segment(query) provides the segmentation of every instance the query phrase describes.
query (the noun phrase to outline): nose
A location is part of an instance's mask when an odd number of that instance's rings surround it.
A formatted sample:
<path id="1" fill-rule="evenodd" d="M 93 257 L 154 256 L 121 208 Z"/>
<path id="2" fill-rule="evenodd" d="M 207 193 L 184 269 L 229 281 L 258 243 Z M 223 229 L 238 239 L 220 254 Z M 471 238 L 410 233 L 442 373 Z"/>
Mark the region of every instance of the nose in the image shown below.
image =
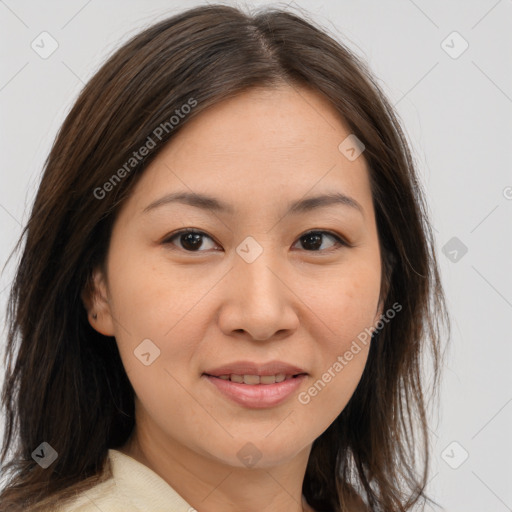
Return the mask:
<path id="1" fill-rule="evenodd" d="M 298 310 L 299 300 L 293 291 L 293 285 L 290 281 L 290 273 L 283 270 L 283 265 L 279 265 L 269 252 L 264 250 L 262 254 L 254 261 L 249 263 L 239 256 L 235 258 L 234 265 L 224 282 L 223 301 L 219 315 L 219 324 L 222 331 L 228 336 L 239 335 L 244 332 L 247 337 L 260 341 L 287 336 L 294 332 L 299 325 Z"/>

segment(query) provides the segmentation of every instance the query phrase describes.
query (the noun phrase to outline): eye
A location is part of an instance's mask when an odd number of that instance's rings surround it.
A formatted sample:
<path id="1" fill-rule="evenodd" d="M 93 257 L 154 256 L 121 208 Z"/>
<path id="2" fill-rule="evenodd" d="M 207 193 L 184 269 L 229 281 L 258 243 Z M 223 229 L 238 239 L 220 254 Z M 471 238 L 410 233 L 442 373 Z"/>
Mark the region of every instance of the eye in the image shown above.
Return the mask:
<path id="1" fill-rule="evenodd" d="M 339 236 L 329 231 L 318 230 L 306 233 L 299 238 L 299 242 L 304 246 L 312 248 L 309 252 L 314 251 L 318 252 L 323 251 L 332 252 L 330 251 L 338 249 L 342 246 L 348 247 L 351 245 Z M 326 235 L 335 240 L 336 244 L 334 249 L 321 249 L 322 245 L 322 237 L 325 237 Z M 338 247 L 335 247 L 337 243 Z"/>
<path id="2" fill-rule="evenodd" d="M 202 238 L 206 238 L 213 242 L 213 239 L 204 232 L 188 228 L 181 230 L 173 234 L 161 242 L 166 245 L 174 245 L 174 241 L 177 237 L 181 247 L 177 247 L 187 252 L 206 252 L 197 250 L 204 246 Z M 326 235 L 335 240 L 334 250 L 338 249 L 342 246 L 347 247 L 352 247 L 349 243 L 339 236 L 331 232 L 323 230 L 316 230 L 308 232 L 301 236 L 298 240 L 304 247 L 310 247 L 310 249 L 305 249 L 309 252 L 329 252 L 333 250 L 332 248 L 328 249 L 322 248 L 322 238 Z M 217 247 L 214 242 L 214 247 Z"/>
<path id="3" fill-rule="evenodd" d="M 179 248 L 184 250 L 188 252 L 204 252 L 202 251 L 197 251 L 197 249 L 203 246 L 202 238 L 207 238 L 213 240 L 205 233 L 198 230 L 189 229 L 185 229 L 178 232 L 167 238 L 162 242 L 165 244 L 173 244 L 173 240 L 178 237 L 181 245 Z"/>

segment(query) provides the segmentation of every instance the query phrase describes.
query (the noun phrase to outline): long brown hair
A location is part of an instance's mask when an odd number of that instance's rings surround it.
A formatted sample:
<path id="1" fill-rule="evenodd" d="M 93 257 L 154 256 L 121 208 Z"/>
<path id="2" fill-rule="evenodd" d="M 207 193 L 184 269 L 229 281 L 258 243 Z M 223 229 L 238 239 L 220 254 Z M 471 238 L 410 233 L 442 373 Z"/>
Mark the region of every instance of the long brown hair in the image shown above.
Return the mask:
<path id="1" fill-rule="evenodd" d="M 1 401 L 6 412 L 5 435 L 0 461 L 9 481 L 0 493 L 0 511 L 19 509 L 44 510 L 46 506 L 60 504 L 111 475 L 104 467 L 108 449 L 122 447 L 134 427 L 134 392 L 125 372 L 115 342 L 109 343 L 89 325 L 83 299 L 91 289 L 92 269 L 104 263 L 113 222 L 120 207 L 148 165 L 176 132 L 207 108 L 252 87 L 309 87 L 326 96 L 365 147 L 383 263 L 381 292 L 385 311 L 398 302 L 403 309 L 374 336 L 361 381 L 343 412 L 313 444 L 303 484 L 305 499 L 317 510 L 346 511 L 357 494 L 369 511 L 405 511 L 428 500 L 425 492 L 429 465 L 429 441 L 423 369 L 430 364 L 433 392 L 438 388 L 443 322 L 450 329 L 425 200 L 408 144 L 393 109 L 363 62 L 315 23 L 284 9 L 263 8 L 252 15 L 226 5 L 209 5 L 193 8 L 163 20 L 138 34 L 116 51 L 85 86 L 62 125 L 47 160 L 31 214 L 15 249 L 25 242 L 9 298 L 7 311 L 8 333 L 5 357 L 6 374 Z M 47 470 L 40 467 L 30 455 L 44 441 L 55 449 L 59 456 Z M 152 148 L 132 161 L 134 155 L 151 137 Z"/>

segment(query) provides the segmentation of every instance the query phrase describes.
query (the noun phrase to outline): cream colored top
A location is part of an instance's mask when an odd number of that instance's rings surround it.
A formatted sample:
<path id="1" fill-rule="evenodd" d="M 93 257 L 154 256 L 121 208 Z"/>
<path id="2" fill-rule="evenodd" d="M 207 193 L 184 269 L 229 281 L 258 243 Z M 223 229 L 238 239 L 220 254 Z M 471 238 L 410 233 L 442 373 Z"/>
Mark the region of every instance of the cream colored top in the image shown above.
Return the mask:
<path id="1" fill-rule="evenodd" d="M 108 454 L 111 464 L 113 477 L 80 494 L 76 500 L 58 512 L 193 512 L 196 510 L 186 502 L 168 483 L 148 467 L 129 456 L 115 449 L 109 449 Z"/>

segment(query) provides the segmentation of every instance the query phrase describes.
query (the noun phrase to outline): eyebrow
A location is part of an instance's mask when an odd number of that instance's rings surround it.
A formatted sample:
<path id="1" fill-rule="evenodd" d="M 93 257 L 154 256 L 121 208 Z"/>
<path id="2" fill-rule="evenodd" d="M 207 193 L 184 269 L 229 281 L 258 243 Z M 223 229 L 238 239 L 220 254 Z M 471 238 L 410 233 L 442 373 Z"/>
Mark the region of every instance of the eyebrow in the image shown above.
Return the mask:
<path id="1" fill-rule="evenodd" d="M 233 215 L 235 211 L 231 205 L 211 196 L 203 194 L 191 192 L 174 192 L 166 195 L 154 201 L 144 208 L 142 213 L 146 213 L 158 207 L 169 204 L 176 203 L 180 203 L 206 210 L 210 210 L 222 213 Z M 334 205 L 341 205 L 346 206 L 358 211 L 364 216 L 364 210 L 360 203 L 354 199 L 340 192 L 333 192 L 303 199 L 289 203 L 284 215 L 297 215 L 306 213 L 313 210 Z"/>

